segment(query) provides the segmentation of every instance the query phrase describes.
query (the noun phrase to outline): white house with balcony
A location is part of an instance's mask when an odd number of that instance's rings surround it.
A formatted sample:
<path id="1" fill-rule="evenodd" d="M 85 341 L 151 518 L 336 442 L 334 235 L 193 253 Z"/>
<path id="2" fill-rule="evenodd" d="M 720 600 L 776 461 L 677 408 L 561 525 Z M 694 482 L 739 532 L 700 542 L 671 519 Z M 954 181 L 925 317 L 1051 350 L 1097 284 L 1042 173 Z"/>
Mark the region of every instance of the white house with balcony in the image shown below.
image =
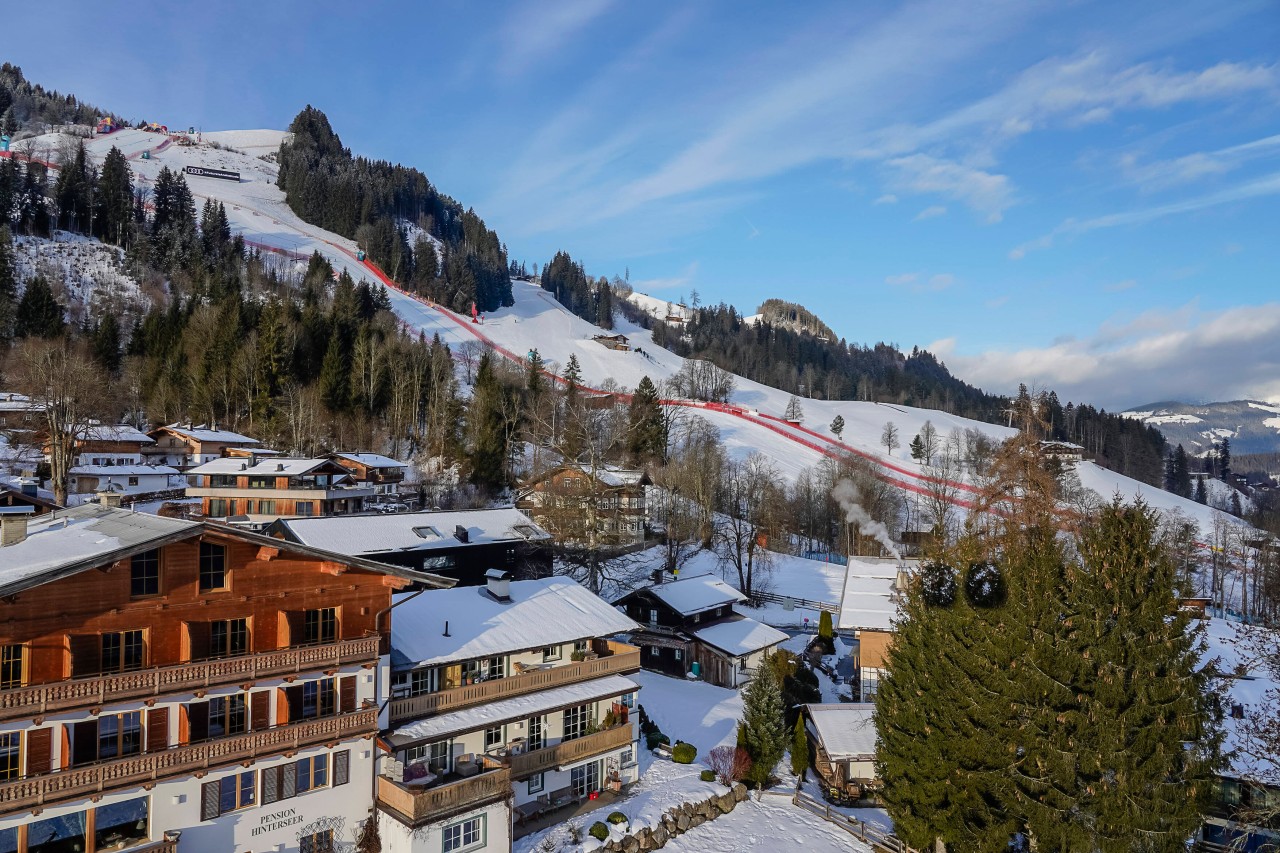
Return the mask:
<path id="1" fill-rule="evenodd" d="M 609 638 L 637 627 L 634 622 L 576 583 L 563 577 L 510 582 L 505 572 L 494 570 L 485 586 L 435 590 L 417 597 L 401 596 L 393 611 L 390 696 L 383 713 L 382 753 L 377 776 L 381 836 L 386 853 L 409 853 L 505 850 L 529 823 L 590 799 L 605 803 L 638 778 L 636 701 L 639 685 L 627 676 L 640 670 L 639 649 Z"/>

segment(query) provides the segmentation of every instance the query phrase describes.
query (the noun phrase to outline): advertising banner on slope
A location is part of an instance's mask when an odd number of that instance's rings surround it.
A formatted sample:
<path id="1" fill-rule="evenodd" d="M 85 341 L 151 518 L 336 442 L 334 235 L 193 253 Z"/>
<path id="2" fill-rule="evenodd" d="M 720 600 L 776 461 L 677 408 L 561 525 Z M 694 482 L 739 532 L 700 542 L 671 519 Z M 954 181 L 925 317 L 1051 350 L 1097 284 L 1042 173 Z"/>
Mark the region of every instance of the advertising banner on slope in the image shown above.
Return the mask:
<path id="1" fill-rule="evenodd" d="M 184 172 L 189 175 L 216 178 L 239 182 L 240 178 L 239 172 L 208 167 L 188 165 L 184 167 Z"/>

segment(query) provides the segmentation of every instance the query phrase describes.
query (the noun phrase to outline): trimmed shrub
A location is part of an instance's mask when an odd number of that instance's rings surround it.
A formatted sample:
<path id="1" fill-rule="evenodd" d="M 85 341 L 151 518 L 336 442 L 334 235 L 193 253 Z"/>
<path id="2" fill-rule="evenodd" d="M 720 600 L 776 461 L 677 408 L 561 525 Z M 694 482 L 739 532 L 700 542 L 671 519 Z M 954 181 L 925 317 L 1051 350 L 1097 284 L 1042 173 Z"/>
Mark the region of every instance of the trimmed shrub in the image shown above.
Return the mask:
<path id="1" fill-rule="evenodd" d="M 965 582 L 965 590 L 970 602 L 977 607 L 996 607 L 1003 603 L 1006 595 L 1006 587 L 1002 572 L 995 564 L 984 562 L 971 564 Z"/>
<path id="2" fill-rule="evenodd" d="M 622 813 L 618 811 L 614 811 L 607 816 L 607 821 L 612 824 L 621 824 L 627 822 L 628 818 Z"/>
<path id="3" fill-rule="evenodd" d="M 958 583 L 955 570 L 945 563 L 935 561 L 924 564 L 920 569 L 921 594 L 926 604 L 933 607 L 949 607 L 954 603 L 958 590 Z"/>
<path id="4" fill-rule="evenodd" d="M 670 739 L 656 728 L 645 735 L 647 748 L 650 750 L 656 749 L 660 743 L 670 743 Z"/>
<path id="5" fill-rule="evenodd" d="M 677 742 L 672 751 L 672 758 L 675 763 L 686 764 L 691 764 L 695 760 L 697 753 L 697 749 L 694 745 L 683 742 Z"/>
<path id="6" fill-rule="evenodd" d="M 610 833 L 608 828 L 605 823 L 598 821 L 593 823 L 589 830 L 589 834 L 596 839 L 603 841 L 608 839 Z"/>
<path id="7" fill-rule="evenodd" d="M 716 773 L 712 770 L 704 770 L 700 772 L 700 780 L 706 782 L 712 782 L 716 780 Z"/>

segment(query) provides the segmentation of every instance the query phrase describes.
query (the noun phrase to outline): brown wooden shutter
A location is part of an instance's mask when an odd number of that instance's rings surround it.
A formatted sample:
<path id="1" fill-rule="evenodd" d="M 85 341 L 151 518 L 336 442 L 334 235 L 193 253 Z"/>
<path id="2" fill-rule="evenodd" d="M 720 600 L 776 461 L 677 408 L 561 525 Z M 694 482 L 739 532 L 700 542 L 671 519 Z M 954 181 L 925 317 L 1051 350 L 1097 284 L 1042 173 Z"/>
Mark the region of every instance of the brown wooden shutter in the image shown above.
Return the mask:
<path id="1" fill-rule="evenodd" d="M 333 786 L 346 785 L 349 780 L 349 750 L 344 750 L 333 753 Z"/>
<path id="2" fill-rule="evenodd" d="M 185 624 L 188 635 L 188 652 L 190 660 L 204 660 L 210 657 L 210 625 L 206 622 L 189 622 Z"/>
<path id="3" fill-rule="evenodd" d="M 148 753 L 162 752 L 167 749 L 169 744 L 169 723 L 167 707 L 150 708 L 147 714 L 146 749 Z"/>
<path id="4" fill-rule="evenodd" d="M 187 703 L 186 707 L 188 725 L 188 739 L 191 744 L 206 740 L 209 734 L 209 701 Z"/>
<path id="5" fill-rule="evenodd" d="M 266 768 L 261 771 L 262 805 L 271 804 L 279 800 L 281 785 L 281 767 L 276 767 Z"/>
<path id="6" fill-rule="evenodd" d="M 345 676 L 339 679 L 339 713 L 345 713 L 356 710 L 356 702 L 357 676 L 352 675 L 350 676 Z"/>
<path id="7" fill-rule="evenodd" d="M 101 665 L 100 660 L 101 640 L 100 635 L 93 634 L 89 635 L 69 635 L 69 644 L 72 660 L 72 677 L 82 677 L 100 674 Z"/>
<path id="8" fill-rule="evenodd" d="M 95 762 L 97 758 L 98 720 L 89 720 L 76 723 L 72 726 L 71 761 L 72 766 L 78 766 Z"/>
<path id="9" fill-rule="evenodd" d="M 28 730 L 26 736 L 26 775 L 36 775 L 52 772 L 52 726 Z"/>
<path id="10" fill-rule="evenodd" d="M 269 729 L 271 724 L 270 715 L 270 690 L 259 690 L 251 693 L 251 725 L 253 730 L 258 731 Z"/>
<path id="11" fill-rule="evenodd" d="M 287 642 L 287 646 L 297 646 L 305 643 L 305 615 L 303 611 L 288 611 L 284 613 L 288 633 Z"/>
<path id="12" fill-rule="evenodd" d="M 215 781 L 203 783 L 201 791 L 201 821 L 216 819 L 220 813 L 220 783 Z"/>

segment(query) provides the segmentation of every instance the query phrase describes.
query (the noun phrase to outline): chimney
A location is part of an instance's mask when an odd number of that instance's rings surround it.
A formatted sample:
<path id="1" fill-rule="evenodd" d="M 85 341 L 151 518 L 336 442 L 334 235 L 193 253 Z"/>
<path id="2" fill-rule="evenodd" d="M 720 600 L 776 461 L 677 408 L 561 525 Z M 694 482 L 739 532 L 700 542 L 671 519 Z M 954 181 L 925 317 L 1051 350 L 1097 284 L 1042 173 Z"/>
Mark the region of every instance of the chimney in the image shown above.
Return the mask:
<path id="1" fill-rule="evenodd" d="M 511 601 L 509 589 L 510 585 L 510 576 L 508 572 L 497 569 L 488 569 L 485 574 L 487 592 L 495 599 L 500 602 L 507 603 Z"/>
<path id="2" fill-rule="evenodd" d="M 654 570 L 652 573 L 652 581 L 655 586 L 662 584 L 664 580 L 664 570 L 660 568 Z"/>
<path id="3" fill-rule="evenodd" d="M 284 463 L 277 463 L 276 470 L 278 472 L 282 472 L 286 469 Z"/>
<path id="4" fill-rule="evenodd" d="M 27 537 L 29 517 L 34 513 L 34 507 L 24 506 L 0 507 L 0 547 L 5 547 L 23 542 Z"/>
<path id="5" fill-rule="evenodd" d="M 97 500 L 100 505 L 111 508 L 121 508 L 123 502 L 121 493 L 103 490 L 97 493 Z"/>
<path id="6" fill-rule="evenodd" d="M 20 491 L 24 496 L 35 497 L 38 495 L 38 481 L 33 478 L 22 478 L 20 481 Z"/>
<path id="7" fill-rule="evenodd" d="M 456 525 L 454 535 L 457 540 L 462 543 L 469 543 L 469 531 L 464 525 Z"/>

